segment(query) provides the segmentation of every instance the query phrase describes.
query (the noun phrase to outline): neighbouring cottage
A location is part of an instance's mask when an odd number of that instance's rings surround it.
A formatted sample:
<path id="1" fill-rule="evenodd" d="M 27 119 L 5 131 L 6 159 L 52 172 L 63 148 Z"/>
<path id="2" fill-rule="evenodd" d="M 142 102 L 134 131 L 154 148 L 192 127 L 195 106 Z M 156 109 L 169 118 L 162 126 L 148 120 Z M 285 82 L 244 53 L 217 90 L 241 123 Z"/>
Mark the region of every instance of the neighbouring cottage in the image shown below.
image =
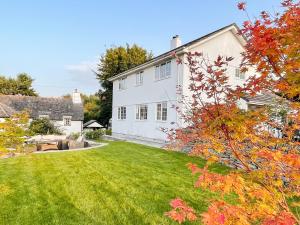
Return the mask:
<path id="1" fill-rule="evenodd" d="M 117 137 L 131 139 L 131 138 L 157 142 L 163 142 L 167 140 L 167 135 L 160 128 L 173 128 L 185 126 L 183 120 L 172 106 L 183 107 L 179 102 L 181 95 L 191 97 L 191 93 L 189 89 L 190 81 L 189 79 L 190 75 L 188 66 L 184 64 L 177 64 L 174 53 L 181 59 L 189 52 L 201 52 L 211 60 L 215 60 L 218 55 L 226 56 L 235 58 L 230 63 L 228 70 L 229 82 L 231 86 L 241 85 L 245 82 L 249 74 L 253 74 L 254 70 L 252 67 L 247 73 L 242 73 L 239 68 L 242 58 L 241 54 L 247 41 L 237 33 L 239 29 L 236 24 L 231 24 L 197 39 L 182 45 L 179 36 L 174 36 L 171 41 L 171 50 L 152 59 L 145 63 L 128 70 L 109 79 L 113 82 L 112 130 L 112 135 Z M 239 102 L 240 107 L 246 110 L 256 102 L 246 99 Z M 181 94 L 178 94 L 178 87 L 181 87 Z"/>
<path id="2" fill-rule="evenodd" d="M 72 133 L 81 133 L 83 128 L 83 118 L 84 120 L 83 105 L 81 99 L 80 93 L 75 90 L 71 98 L 55 97 L 35 97 L 31 96 L 9 95 L 0 95 L 0 121 L 2 121 L 15 113 L 25 110 L 29 111 L 30 119 L 31 121 L 35 119 L 42 118 L 49 118 L 49 120 L 53 122 L 55 126 L 59 128 L 64 134 L 68 135 Z"/>

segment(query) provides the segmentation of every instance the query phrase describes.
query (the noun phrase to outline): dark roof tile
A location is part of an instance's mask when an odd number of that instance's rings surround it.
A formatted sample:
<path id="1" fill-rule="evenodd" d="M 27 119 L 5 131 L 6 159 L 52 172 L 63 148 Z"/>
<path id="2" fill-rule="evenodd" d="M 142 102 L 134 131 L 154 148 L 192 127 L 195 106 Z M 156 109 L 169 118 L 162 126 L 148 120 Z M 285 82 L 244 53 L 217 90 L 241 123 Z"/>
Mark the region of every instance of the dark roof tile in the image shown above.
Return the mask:
<path id="1" fill-rule="evenodd" d="M 25 110 L 28 110 L 30 117 L 35 119 L 39 117 L 39 115 L 49 115 L 49 120 L 62 120 L 63 116 L 72 116 L 72 120 L 76 121 L 80 121 L 84 119 L 83 110 L 83 104 L 74 104 L 71 99 L 44 97 L 23 96 L 13 95 L 0 95 L 0 117 L 10 117 L 13 113 L 18 112 Z"/>

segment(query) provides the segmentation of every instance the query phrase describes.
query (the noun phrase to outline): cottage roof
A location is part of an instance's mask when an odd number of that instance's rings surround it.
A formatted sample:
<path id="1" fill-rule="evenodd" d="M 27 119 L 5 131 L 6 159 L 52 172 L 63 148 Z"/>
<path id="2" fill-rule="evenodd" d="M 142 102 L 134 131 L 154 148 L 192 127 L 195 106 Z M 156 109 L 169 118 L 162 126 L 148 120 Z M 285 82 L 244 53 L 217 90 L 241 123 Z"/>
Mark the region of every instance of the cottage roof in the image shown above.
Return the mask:
<path id="1" fill-rule="evenodd" d="M 35 119 L 42 115 L 48 115 L 50 120 L 62 120 L 63 116 L 72 116 L 72 121 L 80 121 L 84 119 L 83 110 L 83 104 L 74 104 L 71 99 L 67 99 L 59 97 L 38 97 L 30 96 L 8 95 L 0 95 L 0 117 L 3 118 L 9 117 L 13 114 L 20 111 L 27 110 L 29 113 L 31 118 Z"/>
<path id="2" fill-rule="evenodd" d="M 262 93 L 264 94 L 259 94 L 254 96 L 248 95 L 242 98 L 244 99 L 244 100 L 248 102 L 248 104 L 259 105 L 271 105 L 275 103 L 280 97 L 270 93 Z"/>

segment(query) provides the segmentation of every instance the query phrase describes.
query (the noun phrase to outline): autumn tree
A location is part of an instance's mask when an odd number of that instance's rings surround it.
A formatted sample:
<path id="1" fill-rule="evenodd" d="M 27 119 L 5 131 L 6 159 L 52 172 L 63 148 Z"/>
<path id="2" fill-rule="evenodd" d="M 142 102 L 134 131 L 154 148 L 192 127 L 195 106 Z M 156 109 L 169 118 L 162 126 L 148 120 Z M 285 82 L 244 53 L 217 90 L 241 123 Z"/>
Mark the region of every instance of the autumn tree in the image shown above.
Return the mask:
<path id="1" fill-rule="evenodd" d="M 14 149 L 15 152 L 22 151 L 25 140 L 24 138 L 27 133 L 27 130 L 29 121 L 29 117 L 28 113 L 24 112 L 20 112 L 13 115 L 9 118 L 7 118 L 2 122 L 0 122 L 0 155 L 12 149 Z"/>
<path id="2" fill-rule="evenodd" d="M 132 68 L 145 62 L 152 58 L 152 54 L 145 49 L 138 46 L 134 44 L 133 46 L 127 45 L 126 47 L 120 46 L 107 49 L 105 54 L 101 57 L 100 62 L 98 66 L 98 70 L 96 71 L 98 80 L 99 80 L 102 87 L 99 91 L 99 95 L 101 100 L 101 105 L 100 110 L 99 121 L 102 125 L 107 126 L 112 115 L 112 83 L 108 79 L 131 68 Z"/>
<path id="3" fill-rule="evenodd" d="M 219 198 L 211 200 L 206 212 L 199 214 L 179 197 L 170 202 L 172 210 L 166 214 L 174 220 L 180 222 L 198 220 L 206 224 L 300 224 L 299 218 L 292 209 L 300 204 L 296 202 L 289 203 L 290 199 L 300 196 L 300 158 L 299 153 L 300 143 L 295 140 L 295 132 L 300 129 L 300 106 L 298 100 L 300 94 L 299 83 L 299 36 L 300 14 L 299 3 L 285 0 L 282 4 L 284 8 L 283 13 L 270 16 L 263 11 L 259 20 L 245 22 L 241 32 L 248 40 L 241 70 L 246 70 L 250 66 L 254 66 L 260 76 L 252 75 L 244 87 L 233 87 L 228 83 L 227 68 L 232 58 L 220 56 L 213 62 L 209 60 L 200 53 L 188 53 L 185 60 L 178 63 L 186 63 L 190 70 L 190 91 L 193 93 L 189 113 L 180 112 L 186 124 L 185 128 L 170 131 L 170 138 L 181 146 L 192 146 L 191 154 L 203 157 L 208 160 L 206 166 L 201 168 L 193 164 L 187 165 L 193 174 L 197 175 L 196 188 L 208 189 L 219 194 Z M 275 97 L 275 104 L 253 110 L 245 111 L 238 108 L 236 103 L 242 96 L 259 94 L 268 91 L 281 97 Z M 209 170 L 209 165 L 216 162 L 220 162 L 233 168 L 230 172 L 224 175 L 214 173 Z M 275 110 L 284 103 L 286 107 L 286 113 L 279 118 L 273 114 L 271 110 Z M 280 128 L 281 136 L 274 135 L 268 128 Z M 234 202 L 228 202 L 226 197 L 233 194 L 237 197 Z M 243 2 L 237 6 L 242 10 L 246 10 Z M 205 101 L 205 97 L 209 97 L 210 101 Z"/>
<path id="4" fill-rule="evenodd" d="M 37 96 L 37 94 L 35 90 L 33 89 L 32 84 L 33 80 L 29 75 L 25 73 L 20 73 L 22 74 L 18 74 L 16 78 L 7 78 L 3 76 L 0 76 L 0 94 L 11 95 L 16 95 L 33 96 Z"/>
<path id="5" fill-rule="evenodd" d="M 101 102 L 100 97 L 98 94 L 93 94 L 95 95 L 82 95 L 84 110 L 84 122 L 87 122 L 91 120 L 95 120 L 100 121 Z"/>

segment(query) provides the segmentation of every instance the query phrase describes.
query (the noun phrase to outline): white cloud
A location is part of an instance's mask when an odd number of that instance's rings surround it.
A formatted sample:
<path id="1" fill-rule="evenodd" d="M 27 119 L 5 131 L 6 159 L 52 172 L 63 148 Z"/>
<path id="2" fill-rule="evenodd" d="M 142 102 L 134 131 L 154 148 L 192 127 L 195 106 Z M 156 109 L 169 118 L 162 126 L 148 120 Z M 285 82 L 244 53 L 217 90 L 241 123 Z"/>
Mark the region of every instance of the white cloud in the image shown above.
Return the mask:
<path id="1" fill-rule="evenodd" d="M 93 61 L 83 61 L 77 64 L 67 65 L 65 67 L 66 70 L 71 73 L 82 74 L 90 73 L 91 72 L 96 70 L 97 68 L 97 63 L 99 63 L 95 60 Z"/>
<path id="2" fill-rule="evenodd" d="M 99 82 L 96 78 L 96 74 L 92 71 L 97 71 L 97 65 L 99 61 L 99 57 L 98 57 L 93 60 L 87 61 L 83 61 L 76 64 L 72 64 L 66 65 L 64 67 L 67 72 L 71 75 L 70 80 L 75 83 L 84 89 L 85 88 L 89 87 L 94 89 L 98 89 L 100 85 L 99 86 Z"/>

